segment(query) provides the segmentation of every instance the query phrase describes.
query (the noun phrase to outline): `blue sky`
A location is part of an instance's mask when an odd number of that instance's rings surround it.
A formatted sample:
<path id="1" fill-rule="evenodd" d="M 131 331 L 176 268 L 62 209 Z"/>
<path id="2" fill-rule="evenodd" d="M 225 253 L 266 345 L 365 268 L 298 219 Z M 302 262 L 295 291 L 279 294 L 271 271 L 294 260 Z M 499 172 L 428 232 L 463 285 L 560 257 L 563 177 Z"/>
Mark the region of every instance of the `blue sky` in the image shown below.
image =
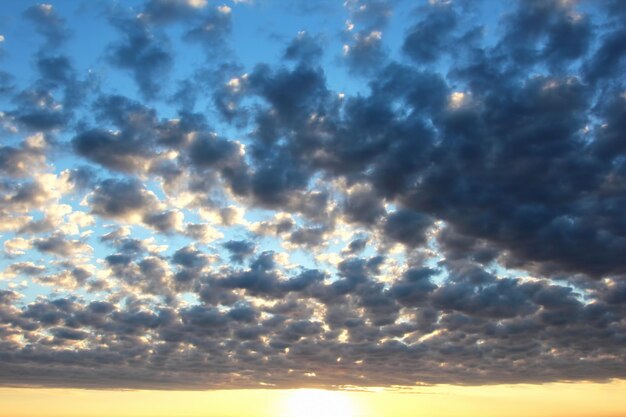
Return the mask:
<path id="1" fill-rule="evenodd" d="M 507 2 L 365 0 L 306 2 L 269 0 L 215 2 L 199 0 L 149 0 L 126 2 L 4 2 L 0 7 L 0 225 L 0 375 L 2 384 L 116 388 L 208 388 L 377 386 L 602 380 L 624 377 L 626 227 L 621 210 L 626 199 L 625 129 L 626 9 L 620 1 L 535 0 Z"/>

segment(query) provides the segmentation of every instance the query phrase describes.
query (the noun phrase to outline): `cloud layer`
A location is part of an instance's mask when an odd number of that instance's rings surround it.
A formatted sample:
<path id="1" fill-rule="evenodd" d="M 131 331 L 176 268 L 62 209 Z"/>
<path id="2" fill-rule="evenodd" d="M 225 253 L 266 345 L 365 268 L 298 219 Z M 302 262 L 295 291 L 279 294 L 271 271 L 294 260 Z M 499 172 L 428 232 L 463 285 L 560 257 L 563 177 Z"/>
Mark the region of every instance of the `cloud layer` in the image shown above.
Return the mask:
<path id="1" fill-rule="evenodd" d="M 622 209 L 626 203 L 626 36 L 624 3 L 541 0 L 511 2 L 491 11 L 489 2 L 431 1 L 413 5 L 387 0 L 356 0 L 315 10 L 325 21 L 340 16 L 340 26 L 317 25 L 313 11 L 288 9 L 308 30 L 287 34 L 257 32 L 267 58 L 252 60 L 254 40 L 240 37 L 251 13 L 267 13 L 276 4 L 217 4 L 202 1 L 152 0 L 130 7 L 111 4 L 77 13 L 92 13 L 107 41 L 87 65 L 77 46 L 82 26 L 75 15 L 61 13 L 54 4 L 26 5 L 20 18 L 34 29 L 30 79 L 11 66 L 11 35 L 2 42 L 0 89 L 7 92 L 0 115 L 0 227 L 3 255 L 0 272 L 0 384 L 60 387 L 184 389 L 271 387 L 328 387 L 518 383 L 626 378 L 626 224 Z"/>

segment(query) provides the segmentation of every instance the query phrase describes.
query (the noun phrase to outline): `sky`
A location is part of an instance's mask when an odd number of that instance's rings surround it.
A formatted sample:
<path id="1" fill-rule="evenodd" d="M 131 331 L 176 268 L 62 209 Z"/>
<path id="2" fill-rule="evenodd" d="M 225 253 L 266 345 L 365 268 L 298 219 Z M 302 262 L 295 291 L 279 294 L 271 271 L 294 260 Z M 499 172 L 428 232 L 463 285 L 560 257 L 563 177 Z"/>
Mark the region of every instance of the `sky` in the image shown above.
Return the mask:
<path id="1" fill-rule="evenodd" d="M 412 0 L 233 0 L 33 1 L 4 0 L 0 5 L 0 403 L 8 404 L 0 416 L 105 415 L 115 401 L 117 416 L 163 415 L 232 417 L 378 416 L 393 411 L 398 417 L 444 415 L 626 416 L 626 261 L 626 2 L 619 0 Z"/>

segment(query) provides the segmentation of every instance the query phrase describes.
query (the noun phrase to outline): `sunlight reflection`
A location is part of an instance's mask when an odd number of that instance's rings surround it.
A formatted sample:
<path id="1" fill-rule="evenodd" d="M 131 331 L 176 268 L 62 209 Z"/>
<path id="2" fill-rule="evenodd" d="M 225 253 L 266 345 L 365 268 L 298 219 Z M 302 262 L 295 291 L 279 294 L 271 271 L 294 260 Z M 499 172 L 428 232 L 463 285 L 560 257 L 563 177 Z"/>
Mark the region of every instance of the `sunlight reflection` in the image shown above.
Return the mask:
<path id="1" fill-rule="evenodd" d="M 285 398 L 283 414 L 279 417 L 357 417 L 355 405 L 346 393 L 314 389 L 302 389 L 293 391 Z"/>

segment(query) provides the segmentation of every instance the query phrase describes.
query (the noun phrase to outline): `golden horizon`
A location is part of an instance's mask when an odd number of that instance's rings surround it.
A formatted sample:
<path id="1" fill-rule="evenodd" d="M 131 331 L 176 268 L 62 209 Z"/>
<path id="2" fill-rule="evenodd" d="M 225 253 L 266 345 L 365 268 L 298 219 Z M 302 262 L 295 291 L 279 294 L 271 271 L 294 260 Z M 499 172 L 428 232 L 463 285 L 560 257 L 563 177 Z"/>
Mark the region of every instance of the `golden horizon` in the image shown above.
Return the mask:
<path id="1" fill-rule="evenodd" d="M 470 386 L 439 385 L 406 389 L 371 388 L 366 390 L 274 389 L 243 389 L 196 391 L 116 390 L 103 390 L 52 388 L 0 388 L 1 417 L 278 417 L 375 417 L 382 416 L 405 417 L 479 417 L 626 417 L 626 380 L 613 380 L 605 383 L 587 382 Z"/>

